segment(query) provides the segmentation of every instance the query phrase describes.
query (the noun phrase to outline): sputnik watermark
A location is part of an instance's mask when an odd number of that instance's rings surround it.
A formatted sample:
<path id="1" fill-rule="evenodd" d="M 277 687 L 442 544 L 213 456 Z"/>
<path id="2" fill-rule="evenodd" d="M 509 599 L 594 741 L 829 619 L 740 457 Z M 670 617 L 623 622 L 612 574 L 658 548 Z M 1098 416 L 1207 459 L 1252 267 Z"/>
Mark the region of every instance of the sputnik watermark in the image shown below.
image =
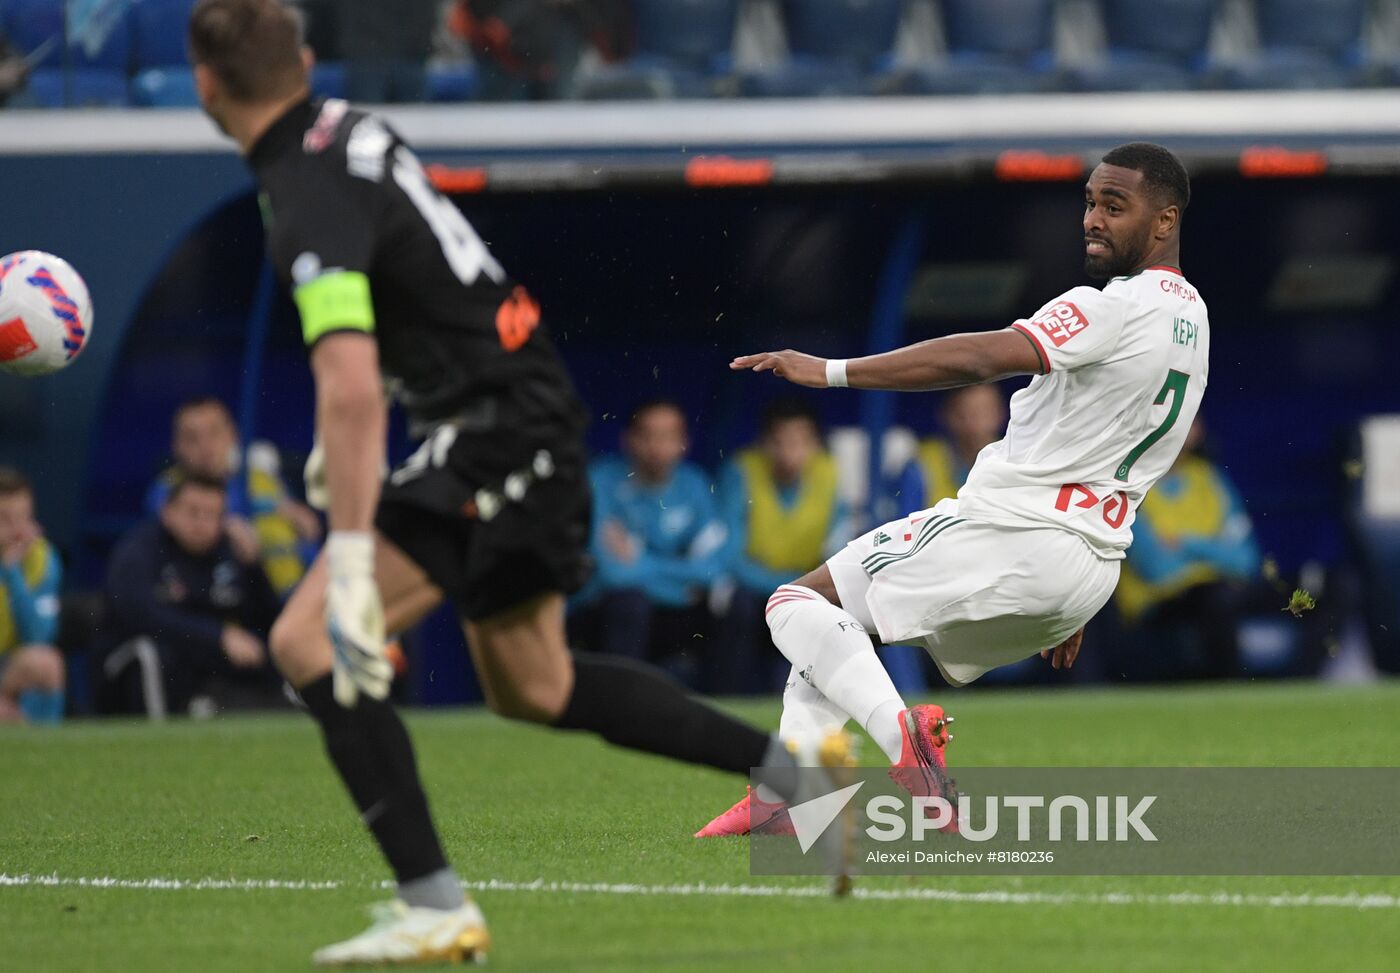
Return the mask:
<path id="1" fill-rule="evenodd" d="M 986 796 L 980 799 L 959 795 L 956 808 L 944 797 L 916 797 L 908 802 L 890 794 L 869 799 L 864 810 L 872 824 L 864 830 L 871 839 L 884 842 L 900 841 L 910 834 L 914 840 L 923 840 L 931 832 L 945 833 L 956 820 L 956 834 L 965 841 L 988 842 L 1002 835 L 1002 807 L 1015 813 L 1015 840 L 1022 842 L 1033 841 L 1033 812 L 1044 812 L 1048 841 L 1099 841 L 1158 840 L 1143 818 L 1158 798 L 1153 794 L 1135 798 L 1123 795 L 1094 795 L 1091 814 L 1089 799 L 1074 795 L 1059 795 L 1048 800 L 1044 795 L 1018 795 Z M 1066 817 L 1072 822 L 1069 830 L 1065 825 Z M 980 820 L 975 812 L 981 803 Z"/>
<path id="2" fill-rule="evenodd" d="M 842 839 L 844 867 L 868 874 L 1291 875 L 1400 875 L 1400 844 L 1392 841 L 1400 798 L 1400 768 L 958 768 L 955 779 L 931 772 L 892 777 L 887 769 L 856 770 L 854 782 L 824 794 L 816 783 L 806 791 L 822 795 L 754 824 L 750 866 L 753 875 L 835 874 L 826 833 L 842 818 L 854 841 Z M 762 770 L 751 779 L 755 786 L 766 785 Z"/>

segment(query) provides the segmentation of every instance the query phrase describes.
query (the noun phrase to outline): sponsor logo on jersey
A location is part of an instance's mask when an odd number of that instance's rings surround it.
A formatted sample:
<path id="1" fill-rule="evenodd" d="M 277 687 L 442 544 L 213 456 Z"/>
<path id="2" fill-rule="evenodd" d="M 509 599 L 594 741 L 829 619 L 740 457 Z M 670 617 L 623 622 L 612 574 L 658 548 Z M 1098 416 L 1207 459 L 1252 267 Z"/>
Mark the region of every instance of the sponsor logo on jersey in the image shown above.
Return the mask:
<path id="1" fill-rule="evenodd" d="M 878 531 L 875 535 L 873 539 L 874 546 L 878 546 L 890 542 L 892 539 L 890 535 L 882 531 Z"/>
<path id="2" fill-rule="evenodd" d="M 1058 347 L 1062 346 L 1073 337 L 1088 327 L 1088 319 L 1073 302 L 1060 301 L 1045 309 L 1030 322 L 1039 327 L 1044 334 Z"/>
<path id="3" fill-rule="evenodd" d="M 339 99 L 329 99 L 323 105 L 313 126 L 303 134 L 303 150 L 309 154 L 321 153 L 334 142 L 338 128 L 348 109 L 348 103 Z"/>

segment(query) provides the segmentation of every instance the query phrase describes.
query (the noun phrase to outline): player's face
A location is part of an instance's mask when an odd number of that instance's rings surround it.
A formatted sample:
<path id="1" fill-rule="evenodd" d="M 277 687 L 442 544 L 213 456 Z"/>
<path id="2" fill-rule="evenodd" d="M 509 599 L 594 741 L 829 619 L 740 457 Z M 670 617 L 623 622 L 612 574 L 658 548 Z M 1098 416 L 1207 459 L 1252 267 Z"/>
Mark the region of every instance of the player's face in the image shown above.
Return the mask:
<path id="1" fill-rule="evenodd" d="M 1084 237 L 1084 265 L 1086 274 L 1093 279 L 1106 279 L 1135 272 L 1144 264 L 1152 248 L 1154 226 L 1159 210 L 1152 198 L 1142 187 L 1142 172 L 1101 163 L 1092 173 L 1085 188 Z"/>
<path id="2" fill-rule="evenodd" d="M 202 475 L 220 479 L 228 478 L 232 470 L 236 447 L 236 434 L 233 424 L 224 410 L 218 406 L 208 405 L 186 409 L 177 422 L 172 449 L 173 455 L 179 464 Z"/>
<path id="3" fill-rule="evenodd" d="M 625 445 L 629 458 L 642 476 L 652 480 L 666 480 L 688 450 L 688 437 L 684 418 L 675 408 L 657 407 L 648 410 L 636 419 L 627 435 Z"/>
<path id="4" fill-rule="evenodd" d="M 773 465 L 775 477 L 781 482 L 790 483 L 798 479 L 812 458 L 819 450 L 821 446 L 817 430 L 809 420 L 804 418 L 793 418 L 778 423 L 764 436 L 763 447 Z"/>
<path id="5" fill-rule="evenodd" d="M 0 496 L 0 548 L 8 548 L 22 541 L 34 529 L 33 497 L 26 491 L 21 491 L 12 494 Z"/>
<path id="6" fill-rule="evenodd" d="M 186 486 L 161 509 L 161 522 L 183 550 L 190 554 L 201 555 L 213 550 L 222 536 L 225 499 L 221 491 L 193 484 Z"/>

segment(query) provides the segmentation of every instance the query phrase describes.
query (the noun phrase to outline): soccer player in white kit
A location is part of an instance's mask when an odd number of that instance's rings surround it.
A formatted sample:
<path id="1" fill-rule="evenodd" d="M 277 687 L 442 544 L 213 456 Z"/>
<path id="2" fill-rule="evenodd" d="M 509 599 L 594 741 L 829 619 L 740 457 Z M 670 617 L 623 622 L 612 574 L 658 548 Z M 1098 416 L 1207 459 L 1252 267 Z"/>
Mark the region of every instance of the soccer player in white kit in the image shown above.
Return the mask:
<path id="1" fill-rule="evenodd" d="M 892 777 L 917 794 L 950 794 L 943 753 L 950 720 L 938 705 L 906 706 L 875 654 L 869 632 L 885 644 L 921 644 L 953 686 L 967 685 L 991 669 L 1040 653 L 1057 668 L 1073 665 L 1085 625 L 1112 596 L 1137 507 L 1178 456 L 1207 384 L 1209 329 L 1206 305 L 1179 268 L 1179 231 L 1190 193 L 1187 173 L 1173 154 L 1158 145 L 1133 142 L 1107 153 L 1085 185 L 1084 260 L 1086 275 L 1107 284 L 1074 287 L 1005 330 L 949 336 L 854 360 L 826 360 L 790 350 L 738 357 L 730 367 L 771 372 L 799 385 L 912 391 L 951 388 L 1029 374 L 1037 376 L 1011 398 L 1007 435 L 982 450 L 958 496 L 860 536 L 818 569 L 773 593 L 766 612 L 774 643 L 794 665 L 786 690 L 780 735 L 797 740 L 853 718 L 868 731 L 893 764 Z M 749 795 L 696 835 L 744 834 L 752 828 L 783 831 L 783 806 Z"/>

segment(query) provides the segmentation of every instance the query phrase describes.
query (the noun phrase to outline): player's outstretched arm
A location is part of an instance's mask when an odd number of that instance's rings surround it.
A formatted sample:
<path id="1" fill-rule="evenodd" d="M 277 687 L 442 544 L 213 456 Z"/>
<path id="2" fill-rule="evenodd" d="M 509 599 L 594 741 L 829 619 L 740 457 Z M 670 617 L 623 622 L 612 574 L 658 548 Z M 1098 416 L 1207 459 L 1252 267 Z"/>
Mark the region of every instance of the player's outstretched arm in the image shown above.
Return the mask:
<path id="1" fill-rule="evenodd" d="M 1035 347 L 1025 335 L 1011 328 L 1002 331 L 962 334 L 920 342 L 890 352 L 848 360 L 829 360 L 790 350 L 737 357 L 729 366 L 734 370 L 770 371 L 796 384 L 816 388 L 845 385 L 853 388 L 910 391 L 935 390 L 995 381 L 1014 376 L 1040 373 L 1044 370 Z"/>

